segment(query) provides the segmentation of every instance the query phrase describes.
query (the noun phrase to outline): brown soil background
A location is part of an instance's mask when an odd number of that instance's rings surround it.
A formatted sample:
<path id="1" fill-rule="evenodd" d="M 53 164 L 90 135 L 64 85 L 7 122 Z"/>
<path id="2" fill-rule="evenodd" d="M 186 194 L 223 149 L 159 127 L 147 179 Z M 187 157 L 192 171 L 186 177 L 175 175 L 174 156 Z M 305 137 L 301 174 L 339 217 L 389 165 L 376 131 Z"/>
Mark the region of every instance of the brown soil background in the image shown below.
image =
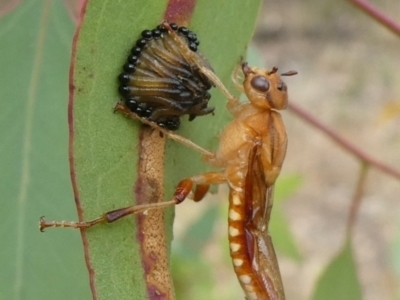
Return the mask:
<path id="1" fill-rule="evenodd" d="M 277 65 L 281 71 L 297 70 L 300 74 L 285 80 L 289 87 L 290 101 L 306 109 L 369 154 L 400 170 L 400 114 L 393 118 L 383 117 L 383 111 L 393 103 L 400 103 L 400 38 L 345 1 L 282 0 L 265 2 L 261 11 L 253 43 L 262 56 L 266 69 Z M 287 299 L 309 299 L 313 290 L 315 281 L 342 245 L 349 210 L 361 166 L 358 160 L 344 151 L 323 134 L 290 112 L 283 112 L 289 138 L 289 147 L 282 175 L 299 174 L 303 180 L 301 187 L 285 204 L 285 212 L 304 261 L 296 263 L 283 257 L 279 258 L 286 291 Z M 357 218 L 353 240 L 359 277 L 362 285 L 364 300 L 394 299 L 399 285 L 399 279 L 392 268 L 393 246 L 395 239 L 399 240 L 400 188 L 399 181 L 372 168 L 368 174 L 363 201 Z M 216 280 L 215 287 L 210 293 L 214 299 L 242 299 L 242 293 L 230 265 L 221 265 L 221 244 L 212 242 L 226 237 L 226 220 L 222 219 L 207 250 L 206 256 L 214 270 Z M 203 203 L 180 205 L 176 210 L 175 238 L 179 238 L 180 233 L 210 204 L 206 199 Z M 373 1 L 378 7 L 400 22 L 400 1 Z M 225 197 L 224 191 L 219 192 Z"/>

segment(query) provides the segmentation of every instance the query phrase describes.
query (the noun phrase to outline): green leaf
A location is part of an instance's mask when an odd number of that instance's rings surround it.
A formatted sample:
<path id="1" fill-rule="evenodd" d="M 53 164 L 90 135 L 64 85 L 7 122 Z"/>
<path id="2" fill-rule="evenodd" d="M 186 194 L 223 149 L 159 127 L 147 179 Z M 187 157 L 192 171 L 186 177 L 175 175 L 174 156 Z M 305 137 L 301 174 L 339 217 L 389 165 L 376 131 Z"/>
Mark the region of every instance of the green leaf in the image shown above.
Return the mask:
<path id="1" fill-rule="evenodd" d="M 75 88 L 73 112 L 74 132 L 74 144 L 73 153 L 77 187 L 85 219 L 92 219 L 106 211 L 133 204 L 132 190 L 137 178 L 136 165 L 138 161 L 137 145 L 139 124 L 120 115 L 112 113 L 112 108 L 118 98 L 116 79 L 133 44 L 143 29 L 154 28 L 163 18 L 166 3 L 157 1 L 144 1 L 134 0 L 122 4 L 112 1 L 90 1 L 86 9 L 84 21 L 78 36 L 74 69 L 74 84 Z M 96 292 L 98 299 L 142 299 L 146 296 L 141 259 L 134 218 L 127 218 L 110 225 L 98 226 L 86 231 L 87 242 L 86 247 L 87 260 L 93 271 L 93 288 Z M 230 75 L 240 56 L 244 54 L 246 46 L 251 37 L 260 1 L 245 2 L 224 0 L 218 2 L 217 7 L 213 0 L 197 1 L 190 25 L 190 29 L 196 32 L 201 42 L 200 49 L 209 60 L 218 76 L 232 89 Z M 216 106 L 215 116 L 201 117 L 190 123 L 184 121 L 180 133 L 206 148 L 213 149 L 217 141 L 217 135 L 228 119 L 225 107 L 226 101 L 219 91 L 214 91 L 211 103 Z M 172 141 L 167 145 L 165 195 L 171 195 L 175 186 L 183 177 L 203 172 L 207 169 L 198 154 Z M 171 231 L 170 219 L 167 232 Z"/>
<path id="2" fill-rule="evenodd" d="M 190 225 L 179 241 L 174 240 L 172 258 L 172 269 L 177 299 L 212 299 L 210 292 L 214 286 L 213 269 L 214 266 L 209 265 L 204 257 L 205 253 L 205 247 L 212 237 L 215 223 L 219 213 L 219 206 L 214 203 L 209 203 L 210 207 L 195 220 Z M 196 206 L 196 203 L 191 204 Z"/>
<path id="3" fill-rule="evenodd" d="M 340 252 L 333 259 L 319 279 L 317 283 L 316 289 L 312 298 L 314 300 L 334 300 L 338 299 L 345 300 L 353 300 L 362 299 L 362 295 L 360 283 L 357 276 L 357 271 L 353 255 L 353 252 L 350 239 L 348 239 Z"/>
<path id="4" fill-rule="evenodd" d="M 74 27 L 61 1 L 24 1 L 12 11 L 0 19 L 0 69 L 2 73 L 2 85 L 0 92 L 2 107 L 0 114 L 0 169 L 3 176 L 0 182 L 0 218 L 2 222 L 0 233 L 2 243 L 0 249 L 0 299 L 90 299 L 88 277 L 83 258 L 81 240 L 78 232 L 63 230 L 40 233 L 38 229 L 39 218 L 42 214 L 61 219 L 76 219 L 76 211 L 69 177 L 67 112 L 68 96 L 68 77 L 71 43 Z"/>
<path id="5" fill-rule="evenodd" d="M 215 283 L 212 272 L 212 268 L 199 256 L 193 259 L 186 256 L 182 257 L 172 256 L 172 266 L 174 277 L 174 283 L 177 293 L 176 298 L 179 300 L 192 299 L 190 300 L 213 299 L 221 299 L 219 296 L 212 298 L 210 291 L 212 291 Z"/>
<path id="6" fill-rule="evenodd" d="M 208 241 L 209 241 L 212 235 L 214 228 L 215 222 L 217 219 L 219 211 L 217 205 L 210 203 L 210 207 L 196 220 L 188 227 L 179 244 L 173 246 L 175 250 L 180 257 L 185 256 L 189 259 L 201 259 L 200 255 Z"/>
<path id="7" fill-rule="evenodd" d="M 275 185 L 274 198 L 274 204 L 280 205 L 281 204 L 297 191 L 302 183 L 302 177 L 296 174 L 291 174 L 293 175 L 288 175 L 281 177 L 279 177 Z"/>

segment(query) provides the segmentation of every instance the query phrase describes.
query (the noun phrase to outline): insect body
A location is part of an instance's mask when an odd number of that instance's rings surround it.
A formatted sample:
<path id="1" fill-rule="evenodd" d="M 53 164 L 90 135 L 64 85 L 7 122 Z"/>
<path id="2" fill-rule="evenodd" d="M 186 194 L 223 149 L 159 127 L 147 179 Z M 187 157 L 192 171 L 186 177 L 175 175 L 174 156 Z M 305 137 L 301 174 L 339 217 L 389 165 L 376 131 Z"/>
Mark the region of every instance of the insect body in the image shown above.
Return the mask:
<path id="1" fill-rule="evenodd" d="M 183 49 L 190 51 L 191 56 L 196 58 L 199 64 L 211 71 L 209 63 L 196 51 L 199 44 L 196 34 L 185 27 L 179 27 L 175 24 L 164 23 L 152 30 L 144 30 L 141 37 L 132 49 L 123 68 L 123 72 L 118 77 L 120 82 L 119 91 L 124 99 L 124 105 L 131 111 L 156 123 L 160 126 L 172 130 L 178 129 L 180 124 L 179 117 L 185 114 L 189 114 L 189 120 L 193 120 L 197 116 L 211 113 L 215 108 L 206 107 L 211 96 L 208 91 L 212 85 L 208 78 L 201 73 L 198 67 L 191 62 Z"/>
<path id="2" fill-rule="evenodd" d="M 284 299 L 282 281 L 268 229 L 271 210 L 274 183 L 280 172 L 286 151 L 287 141 L 285 128 L 280 115 L 276 110 L 284 109 L 287 105 L 287 87 L 278 74 L 276 68 L 269 72 L 259 69 L 249 67 L 244 63 L 242 69 L 245 77 L 243 85 L 246 94 L 251 102 L 240 104 L 235 98 L 230 99 L 228 105 L 235 119 L 227 126 L 221 135 L 220 145 L 213 158 L 209 159 L 209 163 L 217 167 L 222 167 L 224 171 L 207 173 L 186 179 L 179 184 L 175 197 L 178 201 L 182 201 L 194 187 L 194 200 L 199 201 L 207 190 L 210 184 L 228 183 L 230 188 L 229 203 L 229 235 L 230 251 L 234 268 L 240 283 L 248 299 Z M 293 75 L 296 73 L 292 71 L 281 75 Z"/>

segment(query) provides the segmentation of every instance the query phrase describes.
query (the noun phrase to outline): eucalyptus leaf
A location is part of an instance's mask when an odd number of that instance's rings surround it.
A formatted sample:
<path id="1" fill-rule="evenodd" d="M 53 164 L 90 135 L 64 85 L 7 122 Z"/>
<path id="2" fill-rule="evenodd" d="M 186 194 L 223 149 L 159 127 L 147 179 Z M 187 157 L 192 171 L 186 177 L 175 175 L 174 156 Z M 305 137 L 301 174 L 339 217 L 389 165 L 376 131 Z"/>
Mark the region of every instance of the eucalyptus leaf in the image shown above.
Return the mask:
<path id="1" fill-rule="evenodd" d="M 106 211 L 130 205 L 134 202 L 132 190 L 138 177 L 136 168 L 138 161 L 138 130 L 140 124 L 112 112 L 112 108 L 118 98 L 116 78 L 119 74 L 129 52 L 142 30 L 154 28 L 163 19 L 165 4 L 158 1 L 145 2 L 136 0 L 122 3 L 97 1 L 89 1 L 77 39 L 73 67 L 74 88 L 72 117 L 73 131 L 73 147 L 72 153 L 77 191 L 85 219 L 92 219 Z M 92 271 L 92 288 L 99 299 L 144 299 L 146 295 L 143 269 L 135 218 L 131 217 L 119 221 L 111 225 L 98 226 L 85 231 L 86 259 Z M 214 1 L 197 1 L 189 26 L 199 37 L 201 50 L 211 63 L 217 75 L 232 89 L 229 76 L 241 57 L 245 52 L 246 46 L 251 37 L 260 1 L 245 2 L 219 1 L 217 7 Z M 219 91 L 213 91 L 211 105 L 216 107 L 215 116 L 204 116 L 190 123 L 184 121 L 180 133 L 206 148 L 213 149 L 217 142 L 217 135 L 229 118 L 225 109 L 226 101 Z M 169 197 L 178 181 L 185 177 L 207 170 L 199 155 L 180 145 L 173 142 L 167 144 L 165 164 L 165 196 Z M 171 236 L 171 218 L 167 218 L 167 234 Z"/>
<path id="2" fill-rule="evenodd" d="M 44 215 L 58 219 L 74 220 L 77 218 L 69 174 L 67 113 L 68 99 L 68 77 L 72 37 L 74 32 L 74 25 L 61 1 L 30 0 L 12 6 L 8 3 L 13 9 L 2 15 L 0 21 L 0 67 L 2 79 L 0 94 L 2 101 L 0 113 L 0 168 L 2 176 L 0 182 L 0 216 L 2 223 L 0 234 L 2 242 L 0 249 L 0 299 L 87 299 L 91 297 L 88 282 L 88 276 L 83 257 L 83 249 L 79 232 L 70 230 L 57 230 L 40 233 L 38 228 L 39 216 Z"/>
<path id="3" fill-rule="evenodd" d="M 362 295 L 360 283 L 357 276 L 357 271 L 350 239 L 347 239 L 344 246 L 335 258 L 334 257 L 317 282 L 316 289 L 312 298 L 314 300 L 332 300 L 336 299 L 347 300 L 355 300 L 362 299 Z"/>

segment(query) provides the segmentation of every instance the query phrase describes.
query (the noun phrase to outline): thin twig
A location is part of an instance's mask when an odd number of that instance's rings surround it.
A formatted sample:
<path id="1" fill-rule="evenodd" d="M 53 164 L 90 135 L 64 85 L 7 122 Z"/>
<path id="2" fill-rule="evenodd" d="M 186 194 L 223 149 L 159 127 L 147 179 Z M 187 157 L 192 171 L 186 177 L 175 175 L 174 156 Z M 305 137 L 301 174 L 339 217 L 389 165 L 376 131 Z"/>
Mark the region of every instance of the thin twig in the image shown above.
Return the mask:
<path id="1" fill-rule="evenodd" d="M 373 5 L 368 2 L 369 1 L 361 0 L 347 0 L 351 3 L 369 15 L 377 21 L 399 36 L 400 36 L 400 24 L 398 23 L 393 19 L 388 16 L 383 12 Z"/>
<path id="2" fill-rule="evenodd" d="M 400 170 L 393 168 L 385 163 L 368 154 L 351 142 L 345 138 L 332 128 L 326 124 L 325 124 L 305 110 L 295 104 L 291 103 L 289 105 L 289 110 L 293 112 L 307 122 L 312 125 L 326 134 L 335 142 L 345 150 L 363 162 L 372 166 L 400 180 Z"/>
<path id="3" fill-rule="evenodd" d="M 364 162 L 361 163 L 361 168 L 359 174 L 355 192 L 353 198 L 349 212 L 348 220 L 347 225 L 347 234 L 350 238 L 356 219 L 356 217 L 360 207 L 364 191 L 364 189 L 366 182 L 367 175 L 369 168 L 370 165 Z"/>

